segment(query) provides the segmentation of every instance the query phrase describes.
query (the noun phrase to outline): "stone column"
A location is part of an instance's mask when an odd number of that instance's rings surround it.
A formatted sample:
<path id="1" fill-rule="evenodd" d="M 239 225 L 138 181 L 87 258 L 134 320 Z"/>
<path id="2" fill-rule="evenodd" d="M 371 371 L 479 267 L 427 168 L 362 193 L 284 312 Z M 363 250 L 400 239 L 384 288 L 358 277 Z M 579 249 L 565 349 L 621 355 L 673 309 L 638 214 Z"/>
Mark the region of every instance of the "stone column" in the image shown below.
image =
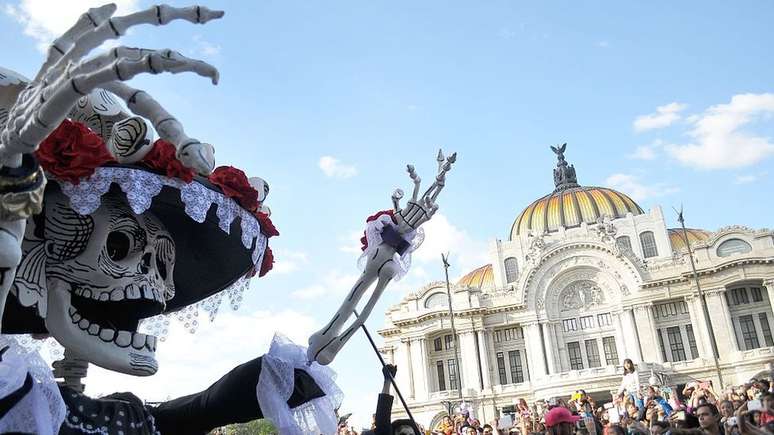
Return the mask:
<path id="1" fill-rule="evenodd" d="M 612 314 L 616 330 L 615 337 L 617 354 L 618 358 L 617 365 L 622 365 L 625 358 L 631 358 L 634 362 L 635 358 L 633 357 L 635 354 L 634 349 L 630 350 L 627 341 L 624 337 L 626 336 L 624 332 L 624 322 L 623 317 L 630 314 L 624 311 L 625 312 L 615 313 Z M 634 363 L 640 362 L 638 360 Z"/>
<path id="2" fill-rule="evenodd" d="M 485 330 L 478 330 L 476 332 L 478 339 L 478 352 L 481 363 L 481 371 L 483 386 L 485 390 L 491 388 L 490 367 L 488 348 L 488 339 L 489 331 Z"/>
<path id="3" fill-rule="evenodd" d="M 763 283 L 767 290 L 769 301 L 770 306 L 772 310 L 772 313 L 774 313 L 774 279 L 770 279 L 772 280 L 763 281 L 765 282 Z"/>
<path id="4" fill-rule="evenodd" d="M 555 349 L 553 350 L 557 373 L 569 371 L 569 357 L 563 335 L 563 330 L 560 323 L 554 323 L 553 336 Z"/>
<path id="5" fill-rule="evenodd" d="M 663 363 L 663 357 L 656 329 L 652 311 L 652 304 L 642 304 L 634 307 L 634 315 L 636 322 L 637 332 L 639 335 L 642 353 L 642 357 L 645 362 L 654 362 Z"/>
<path id="6" fill-rule="evenodd" d="M 540 326 L 537 322 L 534 322 L 523 325 L 524 331 L 524 335 L 527 357 L 529 358 L 530 372 L 533 376 L 533 380 L 539 379 L 544 377 L 547 375 L 545 365 L 542 342 L 540 334 Z"/>
<path id="7" fill-rule="evenodd" d="M 458 333 L 460 342 L 459 351 L 460 377 L 463 389 L 472 389 L 476 391 L 480 389 L 480 383 L 477 360 L 475 356 L 477 350 L 474 336 L 475 332 L 471 331 Z"/>
<path id="8" fill-rule="evenodd" d="M 712 348 L 710 335 L 707 327 L 707 319 L 704 313 L 701 300 L 698 296 L 694 295 L 685 296 L 685 300 L 688 307 L 691 320 L 691 323 L 697 343 L 700 356 L 703 359 L 714 359 Z"/>
<path id="9" fill-rule="evenodd" d="M 558 356 L 558 345 L 556 347 L 554 331 L 555 325 L 548 322 L 541 322 L 540 325 L 543 331 L 544 344 L 544 348 L 546 356 L 548 373 L 551 374 L 559 373 L 558 364 L 556 357 Z"/>
<path id="10" fill-rule="evenodd" d="M 627 354 L 624 359 L 628 358 L 637 364 L 643 362 L 642 350 L 644 346 L 640 341 L 641 337 L 638 333 L 637 325 L 635 323 L 635 316 L 633 307 L 623 310 L 622 317 L 622 322 L 624 337 L 624 342 Z"/>
<path id="11" fill-rule="evenodd" d="M 418 400 L 424 400 L 428 398 L 430 390 L 428 375 L 427 373 L 429 364 L 427 356 L 426 342 L 426 338 L 415 338 L 411 339 L 411 370 L 413 375 L 414 387 L 414 397 Z"/>
<path id="12" fill-rule="evenodd" d="M 719 289 L 705 290 L 704 292 L 712 326 L 718 348 L 720 359 L 725 359 L 729 357 L 730 353 L 740 350 L 731 316 L 729 311 L 724 288 Z"/>
<path id="13" fill-rule="evenodd" d="M 406 370 L 399 370 L 396 376 L 396 380 L 402 392 L 403 392 L 412 398 L 414 397 L 412 369 L 410 349 L 410 344 L 408 339 L 402 338 L 396 352 L 396 359 L 398 367 L 406 368 Z"/>

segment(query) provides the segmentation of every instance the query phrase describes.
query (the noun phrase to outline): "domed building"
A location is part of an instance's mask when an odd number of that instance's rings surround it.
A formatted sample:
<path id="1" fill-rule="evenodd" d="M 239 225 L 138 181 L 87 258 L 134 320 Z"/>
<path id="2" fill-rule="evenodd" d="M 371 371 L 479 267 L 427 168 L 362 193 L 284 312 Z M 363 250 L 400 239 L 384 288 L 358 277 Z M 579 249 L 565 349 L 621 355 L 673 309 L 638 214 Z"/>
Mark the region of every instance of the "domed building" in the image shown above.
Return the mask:
<path id="1" fill-rule="evenodd" d="M 621 381 L 623 359 L 630 358 L 637 364 L 643 384 L 654 374 L 674 386 L 696 379 L 710 379 L 719 384 L 713 349 L 713 339 L 720 350 L 717 360 L 724 385 L 736 385 L 765 370 L 772 370 L 774 359 L 774 231 L 731 226 L 712 231 L 668 228 L 660 207 L 645 211 L 626 194 L 609 188 L 578 185 L 575 168 L 564 160 L 564 146 L 554 149 L 559 159 L 553 172 L 555 189 L 527 206 L 515 219 L 506 240 L 493 240 L 489 250 L 490 263 L 471 271 L 450 287 L 459 350 L 456 356 L 445 282 L 432 282 L 410 294 L 386 312 L 386 325 L 379 332 L 384 339 L 382 354 L 400 368 L 396 379 L 418 422 L 436 424 L 449 405 L 463 400 L 483 422 L 511 410 L 520 397 L 530 402 L 555 396 L 569 397 L 578 388 L 606 400 Z M 693 251 L 698 276 L 708 310 L 707 320 L 693 276 L 687 242 Z M 398 402 L 392 412 L 404 415 Z"/>

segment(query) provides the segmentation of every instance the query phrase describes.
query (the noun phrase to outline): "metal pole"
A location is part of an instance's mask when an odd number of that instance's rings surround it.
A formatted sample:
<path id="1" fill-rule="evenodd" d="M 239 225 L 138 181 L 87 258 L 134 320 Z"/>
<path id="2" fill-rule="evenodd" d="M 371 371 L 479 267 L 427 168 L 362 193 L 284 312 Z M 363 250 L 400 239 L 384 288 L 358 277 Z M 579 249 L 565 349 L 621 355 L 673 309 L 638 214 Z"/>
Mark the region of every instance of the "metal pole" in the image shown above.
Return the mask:
<path id="1" fill-rule="evenodd" d="M 463 402 L 461 387 L 462 379 L 459 361 L 458 339 L 454 323 L 454 318 L 449 280 L 448 269 L 450 265 L 448 262 L 448 253 L 445 257 L 442 253 L 441 255 L 445 271 L 445 275 L 447 292 L 448 306 L 454 346 L 455 362 L 455 368 L 457 380 L 458 394 L 460 401 Z"/>
<path id="2" fill-rule="evenodd" d="M 387 373 L 390 378 L 391 383 L 395 391 L 404 407 L 409 418 L 415 426 L 415 427 L 419 428 L 409 408 L 398 387 L 396 382 L 391 373 L 388 370 Z M 365 333 L 367 338 L 376 354 L 383 368 L 386 367 L 386 363 L 383 358 L 369 332 L 364 323 L 360 325 Z M 359 317 L 358 311 L 353 310 L 355 317 Z"/>
<path id="3" fill-rule="evenodd" d="M 719 354 L 715 335 L 710 320 L 709 312 L 704 294 L 700 286 L 691 246 L 684 221 L 682 207 L 679 213 L 678 211 L 678 221 L 680 222 L 682 229 L 683 237 L 687 247 L 694 281 L 697 289 L 705 319 L 705 326 L 709 332 L 711 345 L 713 354 L 713 359 L 718 378 L 720 385 L 720 390 L 724 389 L 724 382 L 718 360 Z"/>

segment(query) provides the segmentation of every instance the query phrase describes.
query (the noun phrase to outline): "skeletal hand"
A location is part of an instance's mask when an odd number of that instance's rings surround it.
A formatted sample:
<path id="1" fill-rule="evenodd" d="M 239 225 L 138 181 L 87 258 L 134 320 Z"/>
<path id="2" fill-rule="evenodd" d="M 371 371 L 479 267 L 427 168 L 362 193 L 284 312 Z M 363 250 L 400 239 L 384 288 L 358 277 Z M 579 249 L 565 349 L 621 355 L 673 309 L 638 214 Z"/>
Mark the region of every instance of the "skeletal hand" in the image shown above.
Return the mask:
<path id="1" fill-rule="evenodd" d="M 123 98 L 132 112 L 149 119 L 161 137 L 176 146 L 178 157 L 183 164 L 202 174 L 209 174 L 214 167 L 213 147 L 186 136 L 180 123 L 147 94 L 122 83 L 141 73 L 192 72 L 211 79 L 215 85 L 218 80 L 218 71 L 212 66 L 202 61 L 187 58 L 171 50 L 152 50 L 118 47 L 106 53 L 83 59 L 88 53 L 106 41 L 124 35 L 129 28 L 142 24 L 163 25 L 178 19 L 201 24 L 223 16 L 223 12 L 197 6 L 178 8 L 162 5 L 121 17 L 111 18 L 117 8 L 113 3 L 88 10 L 75 24 L 49 47 L 47 59 L 36 75 L 19 94 L 13 106 L 0 108 L 0 115 L 7 109 L 7 122 L 0 125 L 0 168 L 20 168 L 24 154 L 33 153 L 39 145 L 68 115 L 79 100 L 98 88 L 107 89 Z M 25 229 L 25 220 L 0 220 L 0 318 L 21 257 L 21 244 Z"/>
<path id="2" fill-rule="evenodd" d="M 103 88 L 117 94 L 127 102 L 129 108 L 136 114 L 150 119 L 162 139 L 168 140 L 177 147 L 178 157 L 183 164 L 202 174 L 209 174 L 214 166 L 212 147 L 186 136 L 180 123 L 147 94 L 121 83 L 141 73 L 158 74 L 162 72 L 192 72 L 211 79 L 214 85 L 218 80 L 218 70 L 203 61 L 191 59 L 171 50 L 151 50 L 135 48 L 117 47 L 106 53 L 83 59 L 86 54 L 106 41 L 120 37 L 131 27 L 141 24 L 164 25 L 179 18 L 193 23 L 204 23 L 223 16 L 223 12 L 200 7 L 175 8 L 163 5 L 121 17 L 111 18 L 116 8 L 112 3 L 89 11 L 81 16 L 76 24 L 52 44 L 47 59 L 34 79 L 19 96 L 16 103 L 10 110 L 7 124 L 0 134 L 0 166 L 19 166 L 21 155 L 35 151 L 38 146 L 60 123 L 68 114 L 78 99 L 87 95 L 94 89 Z"/>
<path id="3" fill-rule="evenodd" d="M 447 172 L 450 171 L 452 164 L 456 162 L 456 152 L 446 159 L 440 149 L 437 157 L 438 165 L 438 172 L 433 183 L 424 193 L 422 197 L 418 198 L 421 182 L 421 178 L 417 175 L 413 165 L 407 165 L 407 171 L 409 175 L 414 183 L 414 187 L 412 197 L 408 202 L 406 208 L 400 209 L 400 201 L 404 195 L 402 189 L 397 189 L 392 196 L 394 216 L 398 224 L 398 231 L 402 234 L 406 234 L 417 229 L 421 225 L 429 220 L 435 213 L 438 209 L 436 199 L 445 185 L 445 177 Z"/>
<path id="4" fill-rule="evenodd" d="M 398 272 L 398 266 L 394 261 L 397 253 L 396 242 L 405 247 L 409 242 L 405 239 L 421 225 L 429 220 L 438 209 L 436 200 L 445 184 L 445 176 L 456 159 L 456 153 L 445 159 L 440 150 L 437 157 L 438 165 L 438 172 L 432 185 L 419 198 L 420 180 L 413 166 L 408 165 L 408 172 L 414 183 L 413 195 L 404 209 L 399 208 L 403 193 L 399 188 L 393 193 L 392 198 L 396 228 L 386 225 L 382 233 L 382 243 L 373 249 L 369 246 L 367 260 L 364 270 L 337 312 L 325 327 L 310 337 L 307 355 L 310 361 L 316 361 L 321 364 L 326 365 L 333 361 L 336 355 L 354 333 L 367 319 L 386 286 Z M 359 301 L 367 289 L 378 280 L 373 292 L 359 315 L 355 315 L 355 319 L 349 327 L 344 330 L 344 325 L 353 314 Z M 397 237 L 388 236 L 388 233 L 397 233 Z"/>

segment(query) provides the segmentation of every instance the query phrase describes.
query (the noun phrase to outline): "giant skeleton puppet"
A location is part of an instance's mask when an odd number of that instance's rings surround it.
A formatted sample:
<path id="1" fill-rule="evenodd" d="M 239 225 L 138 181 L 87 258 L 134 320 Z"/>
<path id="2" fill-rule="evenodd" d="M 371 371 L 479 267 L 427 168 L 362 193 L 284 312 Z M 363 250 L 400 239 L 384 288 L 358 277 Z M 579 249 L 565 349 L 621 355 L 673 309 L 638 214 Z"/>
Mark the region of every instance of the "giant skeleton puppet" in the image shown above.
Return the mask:
<path id="1" fill-rule="evenodd" d="M 193 72 L 217 82 L 216 68 L 172 51 L 120 47 L 84 60 L 90 50 L 140 24 L 163 25 L 177 19 L 202 24 L 224 14 L 201 7 L 177 8 L 162 5 L 122 17 L 113 17 L 114 4 L 90 10 L 50 47 L 46 61 L 32 81 L 0 67 L 0 316 L 4 335 L 0 335 L 0 433 L 73 434 L 202 434 L 218 426 L 268 417 L 284 433 L 335 433 L 334 411 L 342 399 L 328 365 L 369 314 L 387 284 L 407 271 L 411 253 L 422 242 L 421 226 L 438 210 L 435 202 L 455 158 L 438 156 L 438 173 L 430 188 L 420 197 L 420 179 L 410 165 L 407 170 L 414 183 L 413 194 L 405 209 L 400 209 L 401 190 L 393 193 L 393 209 L 368 218 L 361 275 L 330 322 L 310 338 L 307 350 L 277 336 L 266 355 L 236 367 L 207 390 L 149 407 L 129 392 L 96 399 L 83 395 L 81 380 L 89 363 L 122 373 L 148 377 L 157 371 L 156 337 L 136 331 L 141 319 L 178 311 L 218 298 L 228 287 L 270 270 L 273 257 L 266 241 L 276 233 L 263 203 L 269 185 L 228 166 L 214 169 L 214 147 L 187 136 L 180 123 L 148 94 L 122 83 L 140 73 Z M 64 360 L 55 363 L 53 373 L 36 352 L 20 344 L 15 334 L 52 335 L 65 349 Z M 359 317 L 353 310 L 374 281 L 376 286 Z M 117 100 L 123 100 L 131 113 L 126 113 Z M 154 128 L 161 139 L 152 141 Z M 57 385 L 53 376 L 66 378 Z"/>

